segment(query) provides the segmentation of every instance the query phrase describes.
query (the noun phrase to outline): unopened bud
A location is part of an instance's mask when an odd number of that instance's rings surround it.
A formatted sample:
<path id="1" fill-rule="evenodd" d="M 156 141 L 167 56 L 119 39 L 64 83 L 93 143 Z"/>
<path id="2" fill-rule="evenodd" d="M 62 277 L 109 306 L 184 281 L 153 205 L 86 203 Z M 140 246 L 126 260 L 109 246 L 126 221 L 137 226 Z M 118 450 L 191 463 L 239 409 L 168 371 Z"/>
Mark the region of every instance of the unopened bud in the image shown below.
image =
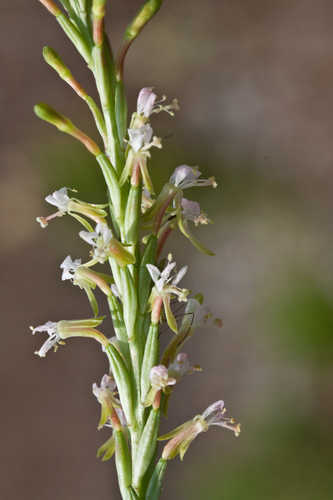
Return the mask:
<path id="1" fill-rule="evenodd" d="M 93 26 L 93 36 L 94 42 L 97 47 L 101 46 L 103 42 L 103 33 L 104 29 L 103 24 L 105 13 L 106 0 L 93 0 L 92 10 Z"/>
<path id="2" fill-rule="evenodd" d="M 49 12 L 55 16 L 57 16 L 61 14 L 61 11 L 58 7 L 53 1 L 54 0 L 39 0 L 48 10 Z"/>
<path id="3" fill-rule="evenodd" d="M 149 22 L 154 15 L 160 8 L 163 0 L 147 0 L 135 17 L 132 22 L 127 28 L 125 34 L 125 40 L 131 41 L 135 39 L 141 31 L 145 25 Z"/>
<path id="4" fill-rule="evenodd" d="M 68 118 L 62 115 L 56 111 L 48 105 L 44 103 L 39 104 L 35 105 L 34 110 L 36 115 L 41 119 L 57 127 L 59 130 L 72 136 L 79 140 L 94 156 L 100 155 L 101 151 L 97 144 L 88 136 L 83 132 L 76 127 Z"/>
<path id="5" fill-rule="evenodd" d="M 50 47 L 46 46 L 43 49 L 43 56 L 45 61 L 58 73 L 60 77 L 64 79 L 68 79 L 72 77 L 72 75 L 70 71 L 65 65 L 58 54 Z"/>

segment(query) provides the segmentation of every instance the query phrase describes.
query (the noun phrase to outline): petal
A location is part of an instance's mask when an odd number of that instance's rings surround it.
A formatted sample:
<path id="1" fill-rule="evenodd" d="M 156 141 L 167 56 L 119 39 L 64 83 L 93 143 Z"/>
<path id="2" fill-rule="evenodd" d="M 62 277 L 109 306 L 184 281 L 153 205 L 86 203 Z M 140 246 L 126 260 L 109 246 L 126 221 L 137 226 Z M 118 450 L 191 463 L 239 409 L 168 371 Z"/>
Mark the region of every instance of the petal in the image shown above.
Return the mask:
<path id="1" fill-rule="evenodd" d="M 147 264 L 146 266 L 149 273 L 154 283 L 156 284 L 159 279 L 161 275 L 161 273 L 160 271 L 155 265 L 151 264 Z"/>

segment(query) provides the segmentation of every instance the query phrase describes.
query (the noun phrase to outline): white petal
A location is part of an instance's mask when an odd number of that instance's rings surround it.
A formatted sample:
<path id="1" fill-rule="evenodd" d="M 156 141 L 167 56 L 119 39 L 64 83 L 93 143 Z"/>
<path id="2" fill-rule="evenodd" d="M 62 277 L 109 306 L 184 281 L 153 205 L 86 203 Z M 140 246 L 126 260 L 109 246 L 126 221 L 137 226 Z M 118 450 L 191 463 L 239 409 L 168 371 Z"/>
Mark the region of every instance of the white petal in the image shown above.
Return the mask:
<path id="1" fill-rule="evenodd" d="M 218 400 L 212 404 L 203 412 L 202 416 L 205 420 L 208 419 L 214 415 L 214 413 L 219 412 L 222 414 L 224 407 L 224 401 L 222 400 Z"/>
<path id="2" fill-rule="evenodd" d="M 151 87 L 147 87 L 140 90 L 138 97 L 137 104 L 137 110 L 138 114 L 142 114 L 146 117 L 149 117 L 151 115 L 155 102 L 157 98 L 156 94 L 152 91 L 154 89 Z"/>
<path id="3" fill-rule="evenodd" d="M 79 234 L 80 237 L 89 244 L 93 246 L 97 245 L 95 241 L 98 236 L 99 235 L 95 232 L 84 231 L 80 231 Z"/>
<path id="4" fill-rule="evenodd" d="M 173 280 L 172 283 L 173 285 L 177 285 L 182 279 L 187 272 L 188 268 L 188 266 L 183 266 L 179 271 L 176 276 Z"/>
<path id="5" fill-rule="evenodd" d="M 159 279 L 161 275 L 161 273 L 159 269 L 155 266 L 151 264 L 147 264 L 146 266 L 151 277 L 155 284 L 156 284 Z"/>

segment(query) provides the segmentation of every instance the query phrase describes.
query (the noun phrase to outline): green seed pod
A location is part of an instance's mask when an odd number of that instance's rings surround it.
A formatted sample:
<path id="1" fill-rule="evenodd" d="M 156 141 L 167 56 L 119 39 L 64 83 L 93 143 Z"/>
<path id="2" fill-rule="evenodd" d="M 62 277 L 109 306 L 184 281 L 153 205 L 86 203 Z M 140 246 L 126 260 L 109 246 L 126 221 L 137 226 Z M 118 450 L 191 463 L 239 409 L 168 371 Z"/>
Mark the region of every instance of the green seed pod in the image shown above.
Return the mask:
<path id="1" fill-rule="evenodd" d="M 128 197 L 126 208 L 124 226 L 125 224 L 125 238 L 127 243 L 132 244 L 136 244 L 138 237 L 138 226 L 140 214 L 141 194 L 141 185 L 137 186 L 131 186 Z"/>
<path id="2" fill-rule="evenodd" d="M 116 119 L 118 131 L 119 141 L 121 145 L 124 144 L 124 138 L 126 137 L 127 129 L 127 116 L 128 112 L 127 107 L 127 103 L 125 93 L 124 86 L 122 81 L 118 81 L 116 84 L 115 93 L 115 105 Z"/>
<path id="3" fill-rule="evenodd" d="M 131 381 L 127 367 L 124 360 L 121 355 L 115 347 L 115 346 L 109 343 L 105 348 L 106 352 L 108 355 L 112 371 L 119 393 L 120 399 L 125 415 L 127 421 L 130 426 L 134 426 L 135 422 L 133 403 L 133 393 Z"/>
<path id="4" fill-rule="evenodd" d="M 150 235 L 149 239 L 147 244 L 140 264 L 139 275 L 139 284 L 138 288 L 139 292 L 139 309 L 141 314 L 144 314 L 146 309 L 148 300 L 151 292 L 151 286 L 152 280 L 147 268 L 147 264 L 154 264 L 156 259 L 157 239 L 155 235 Z"/>
<path id="5" fill-rule="evenodd" d="M 160 416 L 159 410 L 152 409 L 150 413 L 142 433 L 137 450 L 136 454 L 133 461 L 133 485 L 136 490 L 140 489 L 142 480 L 153 458 L 155 452 L 158 432 Z"/>
<path id="6" fill-rule="evenodd" d="M 142 365 L 141 380 L 141 398 L 143 403 L 146 398 L 150 388 L 150 372 L 153 366 L 157 365 L 158 359 L 159 343 L 158 332 L 159 328 L 158 324 L 151 323 L 148 333 L 145 348 L 143 361 Z"/>
<path id="7" fill-rule="evenodd" d="M 116 176 L 115 171 L 108 157 L 104 154 L 99 154 L 96 158 L 100 166 L 111 197 L 113 212 L 116 222 L 119 223 L 121 216 L 122 209 L 121 204 L 121 195 L 117 177 Z"/>
<path id="8" fill-rule="evenodd" d="M 130 486 L 132 478 L 132 467 L 131 458 L 129 450 L 127 441 L 125 436 L 123 430 L 114 431 L 115 445 L 115 458 L 117 471 L 119 482 L 121 486 L 127 488 Z"/>
<path id="9" fill-rule="evenodd" d="M 121 280 L 122 284 L 121 288 L 122 292 L 123 310 L 123 315 L 124 321 L 128 335 L 130 341 L 135 335 L 135 327 L 137 311 L 137 304 L 136 287 L 132 277 L 128 268 L 123 268 L 120 270 L 121 276 Z"/>

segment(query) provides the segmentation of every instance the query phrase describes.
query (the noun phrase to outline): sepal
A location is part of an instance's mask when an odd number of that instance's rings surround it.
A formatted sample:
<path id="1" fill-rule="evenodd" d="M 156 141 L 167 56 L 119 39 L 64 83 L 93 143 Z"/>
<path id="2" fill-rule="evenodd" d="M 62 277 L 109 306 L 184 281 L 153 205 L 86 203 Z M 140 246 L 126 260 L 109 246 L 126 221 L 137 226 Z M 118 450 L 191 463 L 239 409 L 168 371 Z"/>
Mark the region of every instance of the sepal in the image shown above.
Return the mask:
<path id="1" fill-rule="evenodd" d="M 97 458 L 101 458 L 102 462 L 103 462 L 107 461 L 111 459 L 115 452 L 115 440 L 113 434 L 105 443 L 98 448 L 97 453 Z"/>

